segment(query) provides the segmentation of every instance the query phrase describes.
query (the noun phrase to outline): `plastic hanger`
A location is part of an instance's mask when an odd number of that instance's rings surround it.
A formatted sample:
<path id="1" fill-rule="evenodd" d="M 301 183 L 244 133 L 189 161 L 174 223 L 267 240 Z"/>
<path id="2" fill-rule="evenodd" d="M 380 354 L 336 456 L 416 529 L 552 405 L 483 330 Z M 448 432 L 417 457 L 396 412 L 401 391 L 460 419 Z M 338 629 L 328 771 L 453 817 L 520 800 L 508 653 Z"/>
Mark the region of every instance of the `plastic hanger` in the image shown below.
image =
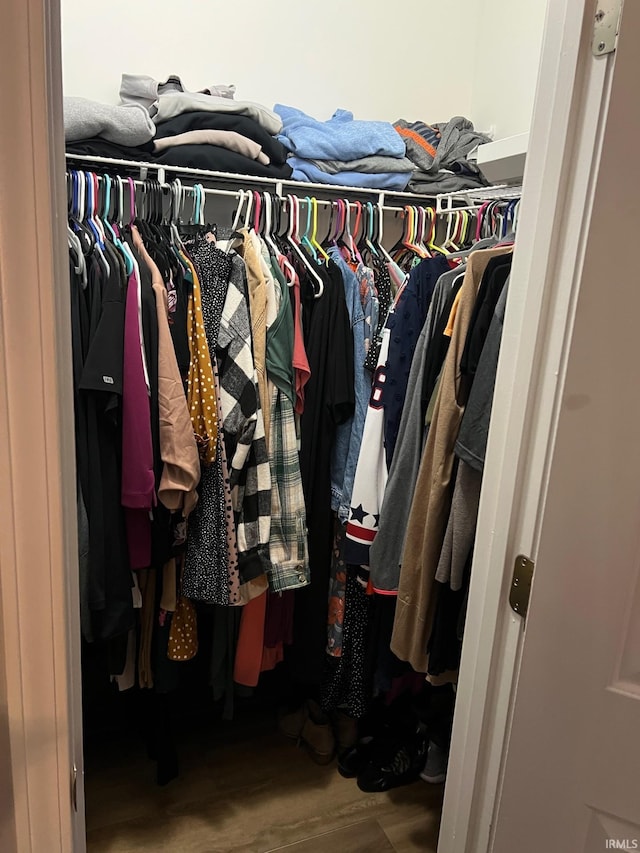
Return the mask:
<path id="1" fill-rule="evenodd" d="M 260 193 L 256 191 L 253 191 L 254 211 L 253 230 L 257 235 L 260 230 L 260 222 L 262 207 L 262 197 Z"/>
<path id="2" fill-rule="evenodd" d="M 360 201 L 356 200 L 352 205 L 356 212 L 355 217 L 355 221 L 352 236 L 353 251 L 355 259 L 361 264 L 363 264 L 362 256 L 360 251 L 358 238 L 358 232 L 363 222 L 363 218 L 362 214 L 363 210 L 363 206 Z"/>
<path id="3" fill-rule="evenodd" d="M 345 211 L 345 245 L 349 252 L 352 263 L 359 258 L 351 229 L 351 214 L 352 204 L 346 199 L 344 199 Z"/>
<path id="4" fill-rule="evenodd" d="M 86 172 L 84 175 L 86 183 L 86 206 L 87 222 L 96 237 L 96 249 L 98 256 L 108 277 L 111 272 L 111 267 L 105 253 L 105 245 L 106 235 L 102 224 L 96 215 L 97 209 L 97 188 L 98 184 L 97 177 L 94 173 Z"/>
<path id="5" fill-rule="evenodd" d="M 476 216 L 476 221 L 475 242 L 477 242 L 481 239 L 482 233 L 482 229 L 484 216 L 487 208 L 489 204 L 488 202 L 484 202 L 477 211 Z"/>
<path id="6" fill-rule="evenodd" d="M 111 233 L 114 245 L 120 252 L 124 260 L 126 275 L 130 276 L 134 269 L 132 260 L 130 256 L 126 251 L 120 236 L 117 223 L 122 220 L 122 178 L 115 180 L 107 176 L 103 176 L 107 186 L 106 194 L 104 223 Z M 112 195 L 114 200 L 113 214 L 111 210 L 112 205 L 111 203 Z"/>
<path id="7" fill-rule="evenodd" d="M 323 295 L 324 289 L 324 283 L 317 271 L 302 251 L 297 239 L 298 235 L 297 229 L 299 212 L 298 199 L 290 193 L 287 197 L 289 208 L 289 226 L 287 236 L 288 242 L 311 275 L 317 285 L 314 291 L 315 298 L 319 298 Z"/>
<path id="8" fill-rule="evenodd" d="M 68 245 L 74 260 L 74 266 L 75 272 L 80 276 L 82 289 L 86 289 L 88 281 L 86 260 L 82 244 L 78 235 L 71 226 L 72 221 L 75 226 L 77 192 L 76 191 L 76 182 L 73 173 L 69 172 L 67 176 L 68 209 L 69 221 L 67 225 L 67 231 Z"/>
<path id="9" fill-rule="evenodd" d="M 384 212 L 381 201 L 378 201 L 377 206 L 377 217 L 378 231 L 376 236 L 377 246 L 380 252 L 385 259 L 387 263 L 393 263 L 392 257 L 387 251 L 384 246 L 383 240 L 384 236 Z"/>
<path id="10" fill-rule="evenodd" d="M 334 204 L 336 212 L 336 218 L 335 229 L 330 242 L 338 249 L 343 234 L 346 223 L 346 214 L 345 203 L 342 199 L 338 199 Z"/>
<path id="11" fill-rule="evenodd" d="M 436 253 L 447 256 L 449 253 L 446 248 L 436 242 L 438 226 L 438 218 L 435 208 L 430 207 L 425 210 L 430 221 L 430 228 L 429 235 L 427 239 L 427 245 L 432 254 Z"/>
<path id="12" fill-rule="evenodd" d="M 367 231 L 365 243 L 374 257 L 379 258 L 380 254 L 374 243 L 374 233 L 376 209 L 374 207 L 371 201 L 367 201 Z"/>
<path id="13" fill-rule="evenodd" d="M 87 216 L 87 221 L 96 236 L 97 242 L 102 251 L 105 247 L 105 233 L 101 222 L 96 218 L 97 208 L 97 194 L 96 190 L 97 184 L 97 175 L 87 171 L 85 174 L 87 198 L 86 210 Z"/>
<path id="14" fill-rule="evenodd" d="M 240 220 L 240 219 L 246 196 L 245 190 L 241 189 L 238 194 L 238 203 L 232 222 L 231 228 L 233 232 L 237 232 Z"/>
<path id="15" fill-rule="evenodd" d="M 334 201 L 332 201 L 329 206 L 329 220 L 327 233 L 322 243 L 323 247 L 324 246 L 328 245 L 333 232 L 334 224 L 334 219 L 336 212 L 336 206 Z"/>
<path id="16" fill-rule="evenodd" d="M 460 213 L 456 211 L 451 211 L 447 217 L 447 230 L 445 239 L 442 245 L 442 248 L 448 251 L 459 251 L 459 246 L 453 241 L 458 228 Z"/>
<path id="17" fill-rule="evenodd" d="M 270 250 L 272 255 L 279 258 L 280 254 L 273 240 L 272 231 L 272 200 L 270 194 L 265 191 L 264 194 L 264 203 L 265 219 L 264 238 L 265 242 Z"/>
<path id="18" fill-rule="evenodd" d="M 321 246 L 317 239 L 318 213 L 318 203 L 316 197 L 311 197 L 312 215 L 312 231 L 310 241 L 317 254 L 321 255 L 325 262 L 329 262 L 329 256 Z"/>
<path id="19" fill-rule="evenodd" d="M 401 215 L 403 219 L 403 227 L 401 236 L 391 250 L 391 254 L 394 260 L 399 263 L 417 253 L 412 243 L 412 236 L 414 216 L 413 209 L 408 205 L 403 208 Z"/>
<path id="20" fill-rule="evenodd" d="M 247 207 L 245 212 L 244 221 L 243 227 L 249 230 L 250 226 L 251 216 L 254 200 L 252 191 L 247 191 Z"/>
<path id="21" fill-rule="evenodd" d="M 274 200 L 269 193 L 264 191 L 265 226 L 264 239 L 274 256 L 284 269 L 286 279 L 288 286 L 292 286 L 296 278 L 296 274 L 295 270 L 283 253 L 279 251 L 273 238 L 273 226 Z"/>
<path id="22" fill-rule="evenodd" d="M 70 174 L 71 186 L 71 200 L 69 218 L 71 226 L 81 243 L 83 254 L 86 256 L 94 251 L 96 244 L 96 239 L 94 233 L 84 222 L 84 205 L 83 201 L 84 195 L 84 179 L 79 171 L 72 170 Z"/>
<path id="23" fill-rule="evenodd" d="M 306 220 L 306 226 L 305 231 L 300 240 L 301 244 L 306 247 L 316 261 L 317 261 L 317 252 L 310 239 L 311 223 L 311 216 L 312 212 L 311 207 L 311 200 L 308 195 L 304 200 L 307 215 Z"/>
<path id="24" fill-rule="evenodd" d="M 417 228 L 416 243 L 424 257 L 431 257 L 430 252 L 425 242 L 426 237 L 427 217 L 426 210 L 422 207 L 417 207 Z"/>

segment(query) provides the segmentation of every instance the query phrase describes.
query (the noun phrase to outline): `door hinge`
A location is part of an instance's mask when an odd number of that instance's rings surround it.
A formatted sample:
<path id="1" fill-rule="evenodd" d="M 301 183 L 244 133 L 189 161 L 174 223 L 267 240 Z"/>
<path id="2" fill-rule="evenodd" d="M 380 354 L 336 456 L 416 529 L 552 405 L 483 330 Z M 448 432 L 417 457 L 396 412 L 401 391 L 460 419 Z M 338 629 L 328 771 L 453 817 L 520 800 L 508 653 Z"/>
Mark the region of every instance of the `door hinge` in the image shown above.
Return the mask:
<path id="1" fill-rule="evenodd" d="M 73 808 L 77 814 L 78 808 L 77 787 L 78 771 L 75 763 L 72 768 L 71 781 L 71 797 Z"/>
<path id="2" fill-rule="evenodd" d="M 518 614 L 525 618 L 528 610 L 531 587 L 535 564 L 531 559 L 524 555 L 520 555 L 516 558 L 515 562 L 509 598 L 510 604 L 513 610 Z"/>
<path id="3" fill-rule="evenodd" d="M 611 53 L 616 50 L 622 8 L 624 0 L 597 0 L 594 22 L 594 29 L 592 43 L 592 51 L 594 56 L 601 56 Z"/>

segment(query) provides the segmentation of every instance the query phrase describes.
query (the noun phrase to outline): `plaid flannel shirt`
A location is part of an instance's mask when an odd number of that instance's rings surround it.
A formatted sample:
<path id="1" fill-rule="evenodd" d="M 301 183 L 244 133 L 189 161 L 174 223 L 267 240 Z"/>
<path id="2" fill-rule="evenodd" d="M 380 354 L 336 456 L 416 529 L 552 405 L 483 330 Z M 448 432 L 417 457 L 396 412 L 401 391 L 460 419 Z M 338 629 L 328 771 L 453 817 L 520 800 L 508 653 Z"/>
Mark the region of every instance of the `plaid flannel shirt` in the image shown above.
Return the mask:
<path id="1" fill-rule="evenodd" d="M 310 579 L 305 506 L 297 444 L 296 424 L 292 401 L 277 386 L 272 385 L 269 451 L 271 466 L 271 527 L 270 550 L 271 568 L 268 572 L 270 591 L 279 592 L 308 585 Z"/>
<path id="2" fill-rule="evenodd" d="M 269 566 L 268 552 L 271 523 L 271 476 L 266 443 L 263 414 L 260 405 L 253 354 L 246 274 L 243 261 L 236 253 L 231 255 L 232 264 L 217 344 L 217 351 L 220 381 L 220 398 L 231 485 L 234 490 L 234 508 L 237 518 L 237 537 L 241 578 L 245 581 L 262 574 Z"/>

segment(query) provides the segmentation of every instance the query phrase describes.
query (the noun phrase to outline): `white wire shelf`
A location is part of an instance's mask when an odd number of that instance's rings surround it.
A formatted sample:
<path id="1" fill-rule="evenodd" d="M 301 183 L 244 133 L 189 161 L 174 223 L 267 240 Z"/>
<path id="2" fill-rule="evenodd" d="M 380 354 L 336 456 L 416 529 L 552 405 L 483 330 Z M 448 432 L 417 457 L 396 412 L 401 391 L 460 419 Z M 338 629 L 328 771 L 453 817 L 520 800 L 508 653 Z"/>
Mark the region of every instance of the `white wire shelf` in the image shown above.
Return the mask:
<path id="1" fill-rule="evenodd" d="M 436 195 L 436 213 L 441 214 L 446 214 L 453 211 L 476 210 L 482 203 L 499 200 L 516 200 L 522 197 L 522 186 L 503 184 Z"/>
<path id="2" fill-rule="evenodd" d="M 306 196 L 312 191 L 316 194 L 324 194 L 332 196 L 348 195 L 368 198 L 382 205 L 387 197 L 395 200 L 406 199 L 407 204 L 413 203 L 419 205 L 426 203 L 433 205 L 437 195 L 422 195 L 409 192 L 392 191 L 333 184 L 317 183 L 205 170 L 197 168 L 165 165 L 148 162 L 105 157 L 94 155 L 74 154 L 66 153 L 67 163 L 90 164 L 107 167 L 118 166 L 138 175 L 141 180 L 155 176 L 162 185 L 166 182 L 167 174 L 197 178 L 201 181 L 229 186 L 245 186 L 250 185 L 273 186 L 276 195 L 285 195 L 284 188 L 294 190 L 296 195 Z"/>

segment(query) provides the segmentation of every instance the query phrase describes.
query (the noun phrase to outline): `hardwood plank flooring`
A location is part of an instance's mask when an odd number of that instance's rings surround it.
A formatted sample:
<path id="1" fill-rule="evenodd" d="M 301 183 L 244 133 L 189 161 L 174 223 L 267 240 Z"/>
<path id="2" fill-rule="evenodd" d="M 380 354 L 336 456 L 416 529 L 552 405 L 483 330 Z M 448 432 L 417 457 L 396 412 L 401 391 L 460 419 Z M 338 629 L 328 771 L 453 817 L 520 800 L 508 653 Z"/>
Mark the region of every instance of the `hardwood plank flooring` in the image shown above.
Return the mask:
<path id="1" fill-rule="evenodd" d="M 270 852 L 284 851 L 284 853 L 325 853 L 329 850 L 335 850 L 341 853 L 368 853 L 372 851 L 379 853 L 394 853 L 394 849 L 377 821 L 370 819 L 337 830 L 287 845 Z"/>
<path id="2" fill-rule="evenodd" d="M 341 778 L 334 764 L 319 768 L 304 751 L 278 733 L 273 719 L 263 719 L 256 726 L 255 721 L 212 724 L 210 732 L 197 729 L 184 735 L 180 744 L 180 777 L 165 787 L 156 786 L 154 776 L 155 764 L 148 760 L 141 745 L 132 740 L 108 744 L 98 753 L 92 751 L 86 773 L 87 831 L 89 853 L 138 853 L 142 851 L 181 853 L 268 853 L 283 850 L 293 853 L 364 853 L 393 851 L 435 853 L 442 800 L 443 785 L 433 786 L 420 782 L 382 794 L 363 794 L 354 781 Z"/>

